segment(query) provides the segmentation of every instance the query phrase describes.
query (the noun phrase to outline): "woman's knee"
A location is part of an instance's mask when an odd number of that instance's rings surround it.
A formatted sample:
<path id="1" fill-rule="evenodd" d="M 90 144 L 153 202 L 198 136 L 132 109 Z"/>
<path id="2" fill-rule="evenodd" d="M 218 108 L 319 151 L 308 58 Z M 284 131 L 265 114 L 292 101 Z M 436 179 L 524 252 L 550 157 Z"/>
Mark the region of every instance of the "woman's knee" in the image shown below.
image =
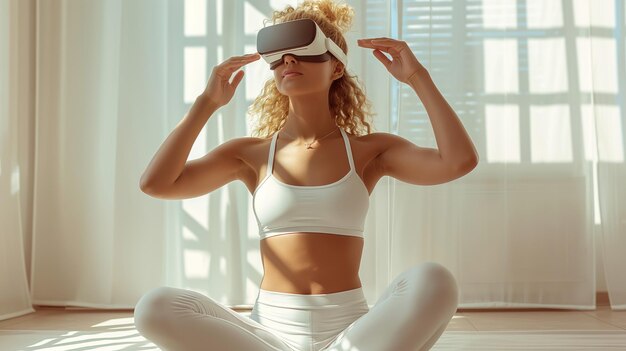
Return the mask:
<path id="1" fill-rule="evenodd" d="M 136 304 L 134 311 L 134 322 L 137 330 L 142 334 L 161 328 L 166 328 L 165 323 L 172 318 L 168 318 L 167 314 L 170 310 L 172 302 L 176 297 L 179 289 L 163 286 L 161 286 L 150 290 L 143 295 Z"/>
<path id="2" fill-rule="evenodd" d="M 437 302 L 443 304 L 454 305 L 455 310 L 458 303 L 458 288 L 456 280 L 453 274 L 444 266 L 436 262 L 426 262 L 417 265 L 411 269 L 410 273 L 417 282 L 419 289 L 417 289 L 415 298 L 420 300 L 424 298 L 424 290 L 427 291 L 427 298 L 433 302 Z"/>

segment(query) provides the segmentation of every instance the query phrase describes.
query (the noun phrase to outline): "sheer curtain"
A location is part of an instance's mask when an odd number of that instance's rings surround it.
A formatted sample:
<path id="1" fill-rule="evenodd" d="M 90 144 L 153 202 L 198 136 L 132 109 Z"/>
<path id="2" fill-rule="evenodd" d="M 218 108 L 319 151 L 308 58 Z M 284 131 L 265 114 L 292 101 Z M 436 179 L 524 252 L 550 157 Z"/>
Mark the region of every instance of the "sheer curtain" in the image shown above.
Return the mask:
<path id="1" fill-rule="evenodd" d="M 455 272 L 461 284 L 461 307 L 536 307 L 594 309 L 596 292 L 594 235 L 602 235 L 603 243 L 616 250 L 625 249 L 624 229 L 610 224 L 619 219 L 619 200 L 609 204 L 602 198 L 598 202 L 598 164 L 623 165 L 623 157 L 605 158 L 623 154 L 621 121 L 625 117 L 618 104 L 616 40 L 623 40 L 614 31 L 618 2 L 602 1 L 484 0 L 480 1 L 434 1 L 426 2 L 398 1 L 396 11 L 401 14 L 395 35 L 405 39 L 429 71 L 470 134 L 481 156 L 481 162 L 470 174 L 453 182 L 432 187 L 416 187 L 396 181 L 391 213 L 392 253 L 390 263 L 394 272 L 415 260 L 432 259 L 441 261 Z M 400 88 L 396 112 L 392 118 L 395 132 L 421 145 L 436 147 L 429 118 L 409 87 L 403 84 Z M 605 271 L 613 308 L 623 305 L 624 278 L 611 270 L 625 266 L 623 258 L 606 250 Z M 600 188 L 614 195 L 619 185 L 608 180 Z M 623 61 L 623 49 L 618 56 Z"/>
<path id="2" fill-rule="evenodd" d="M 28 139 L 25 129 L 28 125 L 24 119 L 30 112 L 23 109 L 30 101 L 25 101 L 29 88 L 29 82 L 23 78 L 30 76 L 25 70 L 28 66 L 29 59 L 19 60 L 19 54 L 28 53 L 29 47 L 21 44 L 20 39 L 28 39 L 29 28 L 14 20 L 27 8 L 18 6 L 17 1 L 0 0 L 0 320 L 6 319 L 34 312 L 30 299 L 26 263 L 29 258 L 24 256 L 27 227 L 28 196 L 32 193 L 24 181 L 28 176 L 30 165 L 20 151 L 25 149 L 24 140 Z"/>
<path id="3" fill-rule="evenodd" d="M 455 273 L 461 290 L 460 308 L 527 307 L 594 309 L 597 280 L 604 278 L 613 310 L 626 307 L 626 280 L 620 269 L 626 266 L 626 229 L 624 152 L 625 10 L 620 1 L 469 0 L 465 1 L 346 1 L 357 11 L 351 31 L 345 35 L 349 43 L 348 70 L 359 77 L 376 111 L 374 130 L 397 134 L 421 146 L 437 147 L 430 119 L 414 91 L 391 76 L 369 50 L 357 47 L 356 38 L 385 36 L 406 41 L 462 121 L 480 153 L 480 164 L 466 177 L 435 186 L 415 186 L 384 176 L 372 193 L 360 274 L 370 305 L 394 277 L 410 265 L 437 260 Z M 233 182 L 206 196 L 178 201 L 156 200 L 139 191 L 139 177 L 162 142 L 186 113 L 207 80 L 213 66 L 232 56 L 255 51 L 256 33 L 274 10 L 299 1 L 144 0 L 140 1 L 0 0 L 0 256 L 0 320 L 32 312 L 32 305 L 132 308 L 145 290 L 166 284 L 202 292 L 232 307 L 252 306 L 262 275 L 257 229 L 251 206 L 251 195 L 242 182 Z M 245 67 L 246 74 L 233 100 L 214 114 L 194 144 L 189 159 L 196 159 L 228 139 L 250 135 L 255 120 L 245 112 L 270 72 L 261 60 Z"/>

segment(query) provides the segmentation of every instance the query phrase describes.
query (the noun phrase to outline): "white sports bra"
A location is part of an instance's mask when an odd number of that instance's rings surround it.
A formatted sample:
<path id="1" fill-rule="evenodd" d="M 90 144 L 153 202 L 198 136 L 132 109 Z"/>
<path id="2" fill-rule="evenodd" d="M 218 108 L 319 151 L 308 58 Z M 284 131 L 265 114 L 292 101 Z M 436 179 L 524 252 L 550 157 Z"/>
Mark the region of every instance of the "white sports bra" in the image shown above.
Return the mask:
<path id="1" fill-rule="evenodd" d="M 278 133 L 274 134 L 270 146 L 266 176 L 259 184 L 253 195 L 253 210 L 258 223 L 261 240 L 271 236 L 296 232 L 312 232 L 354 236 L 363 236 L 365 218 L 369 208 L 369 192 L 357 173 L 354 164 L 349 140 L 344 130 L 340 128 L 347 153 L 350 167 L 350 171 L 342 178 L 334 183 L 315 186 L 297 186 L 284 183 L 275 178 L 272 174 L 276 142 Z"/>

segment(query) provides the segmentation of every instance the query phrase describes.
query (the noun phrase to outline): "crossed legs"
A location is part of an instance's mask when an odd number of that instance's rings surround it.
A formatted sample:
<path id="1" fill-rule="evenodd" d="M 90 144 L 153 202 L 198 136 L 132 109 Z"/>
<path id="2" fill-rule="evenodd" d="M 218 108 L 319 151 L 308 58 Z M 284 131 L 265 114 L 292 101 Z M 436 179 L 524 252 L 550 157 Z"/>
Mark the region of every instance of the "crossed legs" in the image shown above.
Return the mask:
<path id="1" fill-rule="evenodd" d="M 456 311 L 458 300 L 457 284 L 452 274 L 442 265 L 431 261 L 410 267 L 395 278 L 368 312 L 357 319 L 345 329 L 327 346 L 317 351 L 427 351 L 436 343 Z M 160 287 L 149 291 L 137 303 L 134 314 L 136 328 L 145 337 L 165 351 L 310 351 L 306 350 L 295 350 L 270 329 L 251 319 L 238 313 L 209 297 L 193 291 L 169 287 Z"/>

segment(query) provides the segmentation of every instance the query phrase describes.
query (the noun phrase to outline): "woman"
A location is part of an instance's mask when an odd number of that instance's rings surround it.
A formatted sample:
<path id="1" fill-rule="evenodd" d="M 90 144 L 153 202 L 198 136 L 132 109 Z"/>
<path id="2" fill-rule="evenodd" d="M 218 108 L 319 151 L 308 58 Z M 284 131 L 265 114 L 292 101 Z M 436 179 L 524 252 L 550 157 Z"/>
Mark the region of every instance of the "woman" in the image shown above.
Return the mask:
<path id="1" fill-rule="evenodd" d="M 244 182 L 253 195 L 253 208 L 259 227 L 264 276 L 250 317 L 245 317 L 209 297 L 193 291 L 161 286 L 146 293 L 136 305 L 135 324 L 140 333 L 164 350 L 199 350 L 234 351 L 297 350 L 410 351 L 430 349 L 443 332 L 456 311 L 458 292 L 454 276 L 441 265 L 429 262 L 410 267 L 396 277 L 369 310 L 358 275 L 363 245 L 363 226 L 369 203 L 369 197 L 378 180 L 386 175 L 414 184 L 440 184 L 470 172 L 478 160 L 473 144 L 456 116 L 404 42 L 386 38 L 379 41 L 368 39 L 358 41 L 361 47 L 374 49 L 374 54 L 395 78 L 412 86 L 424 103 L 435 128 L 439 150 L 418 147 L 404 139 L 388 133 L 369 133 L 370 125 L 364 121 L 366 98 L 352 76 L 346 74 L 345 65 L 334 57 L 324 62 L 306 62 L 291 54 L 285 54 L 252 109 L 264 116 L 258 129 L 263 137 L 237 138 L 224 143 L 202 158 L 186 162 L 192 144 L 209 117 L 216 109 L 228 103 L 244 74 L 239 71 L 229 84 L 232 73 L 244 65 L 260 58 L 258 54 L 231 58 L 214 69 L 206 89 L 158 151 L 142 178 L 142 191 L 159 198 L 178 199 L 204 195 L 236 179 Z M 311 18 L 347 55 L 347 46 L 342 34 L 350 24 L 352 12 L 348 6 L 328 1 L 303 1 L 296 10 L 289 5 L 283 12 L 275 11 L 273 20 L 282 22 Z M 368 134 L 356 133 L 364 124 Z M 380 52 L 390 53 L 393 62 Z"/>

